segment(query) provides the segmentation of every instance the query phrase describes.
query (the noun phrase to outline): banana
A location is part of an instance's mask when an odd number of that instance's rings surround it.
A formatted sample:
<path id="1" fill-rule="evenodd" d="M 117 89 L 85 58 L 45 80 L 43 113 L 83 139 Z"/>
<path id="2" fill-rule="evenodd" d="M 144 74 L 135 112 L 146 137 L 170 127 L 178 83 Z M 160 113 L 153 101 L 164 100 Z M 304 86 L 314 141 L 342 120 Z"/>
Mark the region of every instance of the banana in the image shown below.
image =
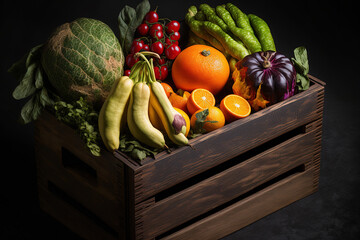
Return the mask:
<path id="1" fill-rule="evenodd" d="M 99 115 L 98 121 L 99 131 L 104 144 L 108 150 L 112 152 L 119 148 L 120 142 L 120 132 L 123 125 L 124 127 L 126 120 L 125 116 L 126 114 L 126 108 L 133 85 L 133 81 L 127 76 L 123 76 L 115 81 L 109 94 L 101 108 Z"/>
<path id="2" fill-rule="evenodd" d="M 130 131 L 133 136 L 138 140 L 143 143 L 155 148 L 162 148 L 166 147 L 165 142 L 164 135 L 157 129 L 151 124 L 149 117 L 148 110 L 150 95 L 150 89 L 147 83 L 139 82 L 134 85 L 132 92 L 130 96 L 130 100 L 128 109 L 127 114 L 127 123 Z"/>
<path id="3" fill-rule="evenodd" d="M 151 94 L 150 95 L 150 103 L 155 110 L 159 117 L 163 125 L 170 140 L 174 143 L 178 145 L 188 145 L 188 140 L 185 135 L 186 131 L 186 124 L 185 120 L 180 113 L 179 113 L 174 109 L 166 95 L 165 91 L 160 83 L 156 81 L 150 83 Z"/>

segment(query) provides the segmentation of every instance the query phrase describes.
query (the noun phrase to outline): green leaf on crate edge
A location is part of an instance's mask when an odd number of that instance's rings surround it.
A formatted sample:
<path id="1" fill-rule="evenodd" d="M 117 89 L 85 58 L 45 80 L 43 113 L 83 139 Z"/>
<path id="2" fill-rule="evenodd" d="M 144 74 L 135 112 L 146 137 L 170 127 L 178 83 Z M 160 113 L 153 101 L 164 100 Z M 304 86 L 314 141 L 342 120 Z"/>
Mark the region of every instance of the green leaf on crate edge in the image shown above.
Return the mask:
<path id="1" fill-rule="evenodd" d="M 132 152 L 131 150 L 131 154 L 130 154 L 133 159 L 137 159 L 141 160 L 145 159 L 147 155 L 145 151 L 142 151 L 136 148 L 134 148 Z"/>
<path id="2" fill-rule="evenodd" d="M 122 133 L 120 137 L 120 143 L 119 150 L 123 152 L 128 154 L 132 159 L 141 161 L 145 159 L 148 156 L 154 157 L 157 153 L 161 151 L 160 149 L 154 149 L 146 146 L 142 144 L 129 134 L 125 133 Z"/>
<path id="3" fill-rule="evenodd" d="M 297 74 L 296 73 L 297 76 L 296 83 L 299 91 L 303 91 L 308 89 L 310 85 L 310 80 L 307 75 L 309 72 L 309 65 L 307 51 L 305 47 L 301 46 L 302 47 L 297 47 L 294 51 L 294 58 L 291 58 L 293 64 L 296 70 Z"/>
<path id="4" fill-rule="evenodd" d="M 118 23 L 120 34 L 120 38 L 119 38 L 121 46 L 125 55 L 129 52 L 134 36 L 136 29 L 141 23 L 145 17 L 146 13 L 150 11 L 150 4 L 148 0 L 143 0 L 142 2 L 137 5 L 136 9 L 133 8 L 127 5 L 120 11 L 118 18 Z"/>

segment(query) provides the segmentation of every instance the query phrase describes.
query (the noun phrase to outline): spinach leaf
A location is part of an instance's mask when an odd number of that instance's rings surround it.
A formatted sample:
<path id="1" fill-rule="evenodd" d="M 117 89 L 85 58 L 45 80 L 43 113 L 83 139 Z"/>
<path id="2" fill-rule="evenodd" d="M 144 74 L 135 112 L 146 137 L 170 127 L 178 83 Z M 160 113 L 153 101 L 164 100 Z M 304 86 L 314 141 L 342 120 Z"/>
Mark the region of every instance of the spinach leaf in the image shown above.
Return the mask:
<path id="1" fill-rule="evenodd" d="M 147 156 L 154 157 L 158 152 L 163 151 L 160 149 L 156 149 L 145 146 L 138 141 L 129 133 L 128 129 L 126 129 L 122 135 L 121 133 L 120 140 L 120 145 L 119 150 L 123 152 L 128 154 L 129 156 L 135 160 L 141 161 L 147 157 Z"/>
<path id="2" fill-rule="evenodd" d="M 27 69 L 27 70 L 20 83 L 15 89 L 13 92 L 13 97 L 17 100 L 23 99 L 33 95 L 36 89 L 35 84 L 35 73 L 37 69 L 38 65 L 36 63 L 32 63 Z"/>
<path id="3" fill-rule="evenodd" d="M 307 52 L 306 48 L 301 46 L 301 47 L 296 48 L 294 51 L 294 58 L 291 59 L 293 63 L 297 73 L 297 76 L 296 83 L 299 91 L 303 91 L 309 88 L 310 84 L 310 80 L 307 75 L 309 72 L 309 65 Z"/>
<path id="4" fill-rule="evenodd" d="M 50 106 L 54 103 L 53 99 L 56 97 L 49 94 L 46 88 L 44 79 L 45 75 L 40 62 L 41 54 L 42 44 L 34 47 L 23 57 L 9 68 L 8 72 L 14 75 L 19 81 L 19 85 L 15 89 L 12 94 L 14 99 L 19 100 L 29 98 L 29 99 L 22 108 L 21 111 L 20 117 L 21 122 L 25 124 L 37 119 L 41 113 L 41 112 L 46 106 Z"/>
<path id="5" fill-rule="evenodd" d="M 125 55 L 129 52 L 134 36 L 136 29 L 141 23 L 145 17 L 146 13 L 150 11 L 150 4 L 148 0 L 143 0 L 142 2 L 137 5 L 136 9 L 126 5 L 120 12 L 118 16 L 118 23 L 120 34 L 120 44 L 123 50 Z"/>

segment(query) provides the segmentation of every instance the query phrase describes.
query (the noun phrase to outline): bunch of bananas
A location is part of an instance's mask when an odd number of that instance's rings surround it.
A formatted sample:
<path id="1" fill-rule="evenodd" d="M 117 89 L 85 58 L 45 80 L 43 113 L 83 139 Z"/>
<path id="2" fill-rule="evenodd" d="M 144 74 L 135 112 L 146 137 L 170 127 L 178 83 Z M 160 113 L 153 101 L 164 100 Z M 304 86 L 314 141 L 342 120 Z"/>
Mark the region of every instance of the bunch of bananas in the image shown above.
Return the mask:
<path id="1" fill-rule="evenodd" d="M 157 54 L 150 52 L 139 52 L 136 57 L 142 58 L 132 67 L 130 76 L 123 76 L 114 83 L 109 95 L 101 108 L 98 121 L 100 134 L 106 148 L 112 152 L 119 148 L 120 142 L 120 135 L 127 122 L 127 125 L 132 135 L 141 142 L 151 147 L 162 149 L 167 147 L 163 133 L 152 125 L 148 114 L 149 104 L 156 111 L 169 139 L 177 145 L 188 145 L 188 140 L 185 135 L 186 129 L 186 123 L 182 115 L 175 110 L 167 97 L 164 89 L 160 83 L 156 81 L 155 74 L 153 70 L 153 62 L 152 57 L 149 61 L 146 57 L 147 55 L 159 57 Z"/>

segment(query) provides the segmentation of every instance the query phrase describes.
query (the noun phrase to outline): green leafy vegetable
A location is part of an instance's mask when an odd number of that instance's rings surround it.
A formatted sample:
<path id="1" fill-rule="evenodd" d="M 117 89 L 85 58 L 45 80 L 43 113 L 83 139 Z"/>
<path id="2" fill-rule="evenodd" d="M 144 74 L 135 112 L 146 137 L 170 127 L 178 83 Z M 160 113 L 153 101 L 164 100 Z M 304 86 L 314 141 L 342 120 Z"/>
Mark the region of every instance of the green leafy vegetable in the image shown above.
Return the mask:
<path id="1" fill-rule="evenodd" d="M 21 59 L 17 62 L 12 65 L 8 71 L 14 75 L 19 81 L 19 85 L 15 89 L 12 95 L 16 100 L 20 100 L 30 98 L 27 102 L 23 107 L 21 111 L 21 121 L 25 124 L 37 119 L 43 109 L 47 106 L 51 106 L 54 102 L 55 97 L 49 94 L 47 89 L 44 83 L 44 75 L 42 67 L 40 63 L 42 44 L 33 48 Z"/>
<path id="2" fill-rule="evenodd" d="M 158 152 L 163 151 L 160 149 L 155 149 L 143 146 L 140 142 L 135 139 L 132 135 L 128 133 L 125 133 L 120 136 L 120 145 L 119 150 L 125 153 L 129 154 L 129 156 L 135 160 L 139 160 L 141 161 L 147 157 L 148 156 L 154 157 Z"/>
<path id="3" fill-rule="evenodd" d="M 146 13 L 150 11 L 150 4 L 148 0 L 143 0 L 142 2 L 137 5 L 136 9 L 133 8 L 127 5 L 120 11 L 118 18 L 118 24 L 120 32 L 120 36 L 119 40 L 125 54 L 129 52 L 134 36 L 136 29 L 141 23 L 145 17 Z"/>
<path id="4" fill-rule="evenodd" d="M 294 58 L 291 59 L 293 63 L 297 73 L 297 78 L 296 83 L 299 91 L 303 91 L 308 89 L 310 85 L 310 80 L 307 75 L 309 72 L 309 67 L 307 51 L 305 47 L 299 47 L 294 50 Z"/>
<path id="5" fill-rule="evenodd" d="M 58 101 L 54 103 L 55 114 L 56 118 L 61 121 L 73 128 L 76 129 L 80 136 L 86 144 L 86 145 L 94 156 L 100 156 L 100 148 L 98 142 L 100 142 L 100 136 L 98 132 L 97 126 L 98 118 L 98 113 L 94 111 L 90 105 L 81 97 L 79 100 L 72 104 L 62 101 Z"/>

